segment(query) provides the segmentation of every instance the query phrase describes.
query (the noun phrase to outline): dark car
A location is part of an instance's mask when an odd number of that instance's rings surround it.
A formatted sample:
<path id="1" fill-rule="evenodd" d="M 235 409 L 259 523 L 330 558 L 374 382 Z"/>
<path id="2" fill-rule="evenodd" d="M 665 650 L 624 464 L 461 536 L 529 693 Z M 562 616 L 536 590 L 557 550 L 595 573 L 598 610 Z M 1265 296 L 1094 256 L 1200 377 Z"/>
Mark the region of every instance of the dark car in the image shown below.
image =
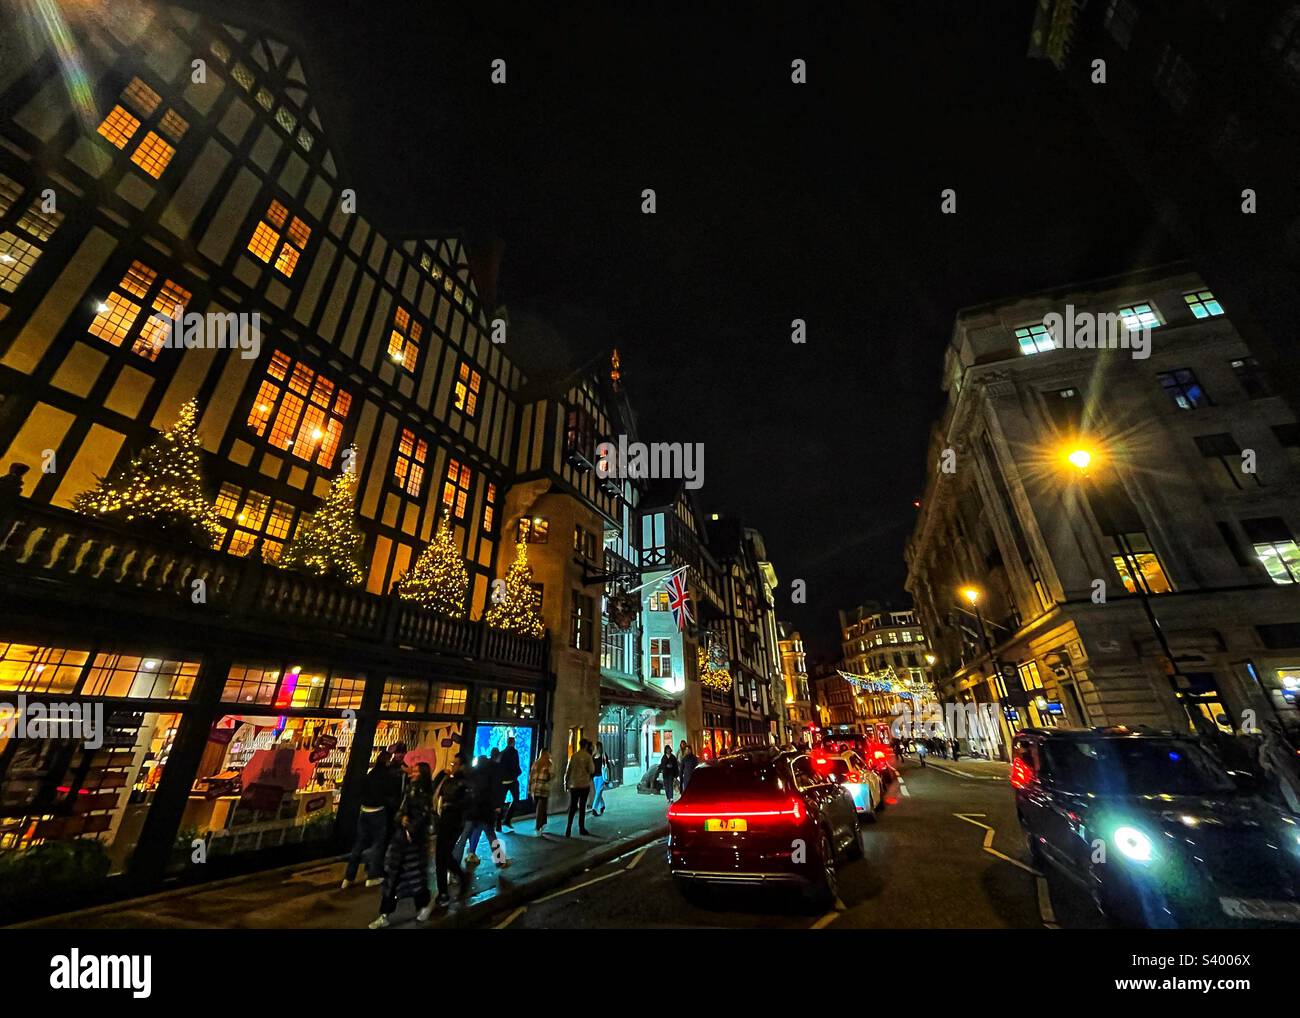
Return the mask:
<path id="1" fill-rule="evenodd" d="M 785 884 L 802 887 L 809 896 L 825 904 L 834 900 L 837 892 L 836 867 L 841 860 L 861 857 L 862 850 L 854 802 L 846 790 L 815 770 L 809 757 L 802 753 L 756 750 L 728 755 L 696 768 L 688 789 L 669 809 L 668 863 L 677 886 L 689 896 L 710 885 L 752 885 Z"/>
<path id="2" fill-rule="evenodd" d="M 1143 927 L 1219 927 L 1300 924 L 1300 823 L 1251 792 L 1252 778 L 1228 771 L 1190 735 L 1112 727 L 1108 729 L 1029 729 L 1014 740 L 1011 779 L 1016 794 L 1017 812 L 1036 866 L 1052 865 L 1086 889 L 1102 913 L 1123 925 Z"/>

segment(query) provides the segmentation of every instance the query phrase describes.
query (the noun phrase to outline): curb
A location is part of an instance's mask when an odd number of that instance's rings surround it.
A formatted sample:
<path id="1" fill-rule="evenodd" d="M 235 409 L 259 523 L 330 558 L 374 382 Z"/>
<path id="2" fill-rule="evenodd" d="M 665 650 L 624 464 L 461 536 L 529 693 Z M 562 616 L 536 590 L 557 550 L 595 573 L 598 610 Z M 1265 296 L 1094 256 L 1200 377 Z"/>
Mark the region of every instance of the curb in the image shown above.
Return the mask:
<path id="1" fill-rule="evenodd" d="M 592 850 L 564 864 L 538 874 L 533 878 L 482 900 L 467 905 L 426 924 L 417 924 L 412 920 L 401 923 L 401 927 L 423 928 L 429 930 L 462 928 L 481 921 L 496 913 L 519 907 L 546 891 L 553 889 L 586 871 L 665 837 L 669 832 L 666 824 L 639 832 L 618 841 Z"/>

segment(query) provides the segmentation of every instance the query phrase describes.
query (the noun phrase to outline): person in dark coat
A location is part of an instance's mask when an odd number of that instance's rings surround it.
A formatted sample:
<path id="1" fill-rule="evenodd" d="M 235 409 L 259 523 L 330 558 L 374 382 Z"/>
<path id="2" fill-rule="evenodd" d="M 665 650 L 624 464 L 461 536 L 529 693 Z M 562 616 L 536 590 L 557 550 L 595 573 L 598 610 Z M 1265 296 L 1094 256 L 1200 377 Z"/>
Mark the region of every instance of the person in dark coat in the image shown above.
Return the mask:
<path id="1" fill-rule="evenodd" d="M 417 908 L 417 921 L 426 922 L 432 912 L 431 895 L 428 883 L 429 853 L 435 815 L 434 809 L 432 773 L 428 763 L 415 764 L 408 772 L 409 780 L 398 811 L 396 828 L 387 852 L 379 915 L 368 926 L 372 929 L 381 929 L 390 925 L 390 918 L 400 898 L 412 897 Z"/>
<path id="2" fill-rule="evenodd" d="M 499 792 L 501 804 L 505 805 L 507 794 L 510 799 L 509 804 L 498 823 L 497 830 L 506 829 L 513 830 L 511 819 L 520 797 L 519 779 L 522 772 L 519 756 L 515 744 L 515 739 L 512 735 L 507 740 L 506 748 L 502 751 L 499 762 Z"/>
<path id="3" fill-rule="evenodd" d="M 669 804 L 673 801 L 675 783 L 680 773 L 678 759 L 673 753 L 671 744 L 664 746 L 663 756 L 657 767 L 657 776 L 662 782 L 664 793 Z"/>
<path id="4" fill-rule="evenodd" d="M 695 768 L 698 764 L 698 760 L 689 744 L 683 741 L 680 759 L 680 789 L 683 794 L 686 790 L 689 782 Z"/>
<path id="5" fill-rule="evenodd" d="M 341 887 L 346 890 L 355 882 L 360 864 L 364 860 L 367 877 L 366 886 L 375 886 L 382 881 L 384 855 L 395 810 L 395 788 L 401 789 L 396 776 L 391 769 L 391 758 L 388 750 L 382 750 L 362 783 L 361 802 L 356 835 Z"/>
<path id="6" fill-rule="evenodd" d="M 465 867 L 477 866 L 480 860 L 475 852 L 481 836 L 486 836 L 493 860 L 500 869 L 509 865 L 509 859 L 505 857 L 501 842 L 496 836 L 496 822 L 500 805 L 500 750 L 493 750 L 493 756 L 487 759 L 480 758 L 477 764 L 469 769 L 469 784 L 472 791 L 463 838 L 465 854 L 463 858 Z"/>
<path id="7" fill-rule="evenodd" d="M 472 792 L 463 772 L 464 754 L 457 753 L 451 760 L 447 769 L 440 773 L 435 780 L 435 807 L 437 814 L 435 850 L 435 873 L 438 893 L 436 903 L 440 907 L 449 904 L 448 875 L 454 875 L 459 883 L 462 893 L 467 889 L 468 881 L 455 852 L 455 847 L 464 832 L 467 821 L 467 814 L 472 801 Z"/>

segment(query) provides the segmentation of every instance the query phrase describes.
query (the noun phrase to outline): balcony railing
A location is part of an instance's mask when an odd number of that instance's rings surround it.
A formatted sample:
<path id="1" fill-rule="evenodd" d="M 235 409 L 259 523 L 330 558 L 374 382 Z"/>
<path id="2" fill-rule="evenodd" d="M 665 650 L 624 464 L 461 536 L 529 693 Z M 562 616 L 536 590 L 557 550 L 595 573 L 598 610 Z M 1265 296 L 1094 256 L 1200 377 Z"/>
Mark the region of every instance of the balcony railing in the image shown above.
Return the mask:
<path id="1" fill-rule="evenodd" d="M 225 624 L 256 629 L 289 623 L 297 634 L 362 641 L 545 671 L 548 659 L 546 636 L 539 641 L 475 622 L 426 611 L 407 601 L 288 571 L 262 562 L 130 532 L 68 510 L 22 501 L 11 518 L 0 522 L 0 580 L 19 596 L 39 593 L 43 584 L 75 585 L 92 605 L 122 596 L 134 603 L 189 613 L 196 603 L 202 603 Z"/>

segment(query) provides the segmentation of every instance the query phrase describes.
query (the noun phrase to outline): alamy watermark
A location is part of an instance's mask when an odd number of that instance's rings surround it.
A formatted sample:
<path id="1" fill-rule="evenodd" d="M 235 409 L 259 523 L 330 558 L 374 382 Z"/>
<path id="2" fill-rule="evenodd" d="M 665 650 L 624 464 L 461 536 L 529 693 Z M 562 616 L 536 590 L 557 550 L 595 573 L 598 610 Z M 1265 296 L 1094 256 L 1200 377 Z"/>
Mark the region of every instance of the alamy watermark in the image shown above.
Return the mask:
<path id="1" fill-rule="evenodd" d="M 259 312 L 186 312 L 184 305 L 176 304 L 170 316 L 156 314 L 152 317 L 161 327 L 163 331 L 160 347 L 170 349 L 196 349 L 239 350 L 241 359 L 256 360 L 261 348 L 261 317 Z"/>
<path id="2" fill-rule="evenodd" d="M 83 742 L 87 749 L 98 749 L 103 746 L 104 723 L 104 707 L 102 703 L 28 702 L 26 696 L 19 694 L 16 704 L 0 702 L 0 737 L 7 739 L 73 739 Z"/>
<path id="3" fill-rule="evenodd" d="M 682 479 L 686 488 L 694 490 L 703 486 L 704 452 L 703 443 L 655 443 L 629 442 L 626 435 L 619 435 L 617 442 L 601 442 L 596 449 L 596 470 L 599 477 L 606 478 L 658 479 Z"/>
<path id="4" fill-rule="evenodd" d="M 1117 313 L 1076 311 L 1074 304 L 1065 304 L 1065 315 L 1052 311 L 1044 316 L 1043 323 L 1056 347 L 1068 349 L 1130 349 L 1134 360 L 1146 360 L 1151 354 L 1151 323 L 1146 316 L 1153 312 L 1137 312 L 1127 316 Z"/>

